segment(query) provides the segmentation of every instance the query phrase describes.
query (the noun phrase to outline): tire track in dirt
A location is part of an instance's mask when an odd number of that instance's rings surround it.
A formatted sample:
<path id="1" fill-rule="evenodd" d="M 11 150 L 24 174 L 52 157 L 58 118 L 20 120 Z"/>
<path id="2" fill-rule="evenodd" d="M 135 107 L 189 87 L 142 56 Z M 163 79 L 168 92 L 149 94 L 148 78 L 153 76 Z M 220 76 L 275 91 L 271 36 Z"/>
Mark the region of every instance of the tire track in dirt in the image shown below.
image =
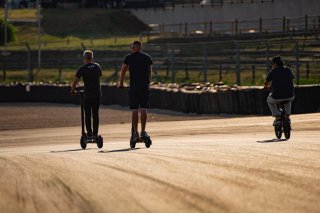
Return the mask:
<path id="1" fill-rule="evenodd" d="M 151 176 L 131 170 L 126 170 L 121 168 L 108 165 L 99 163 L 95 163 L 98 165 L 114 170 L 141 178 L 146 180 L 147 181 L 151 181 L 155 183 L 163 186 L 166 188 L 170 189 L 170 191 L 174 191 L 174 193 L 180 194 L 181 197 L 187 196 L 191 197 L 191 201 L 187 200 L 180 200 L 183 202 L 189 206 L 189 207 L 198 211 L 199 212 L 206 212 L 207 208 L 200 207 L 199 204 L 202 203 L 206 204 L 206 206 L 210 206 L 216 208 L 221 211 L 227 211 L 229 210 L 227 206 L 217 197 L 214 198 L 214 199 L 203 196 L 202 195 L 188 190 L 164 181 L 159 179 L 157 179 Z"/>

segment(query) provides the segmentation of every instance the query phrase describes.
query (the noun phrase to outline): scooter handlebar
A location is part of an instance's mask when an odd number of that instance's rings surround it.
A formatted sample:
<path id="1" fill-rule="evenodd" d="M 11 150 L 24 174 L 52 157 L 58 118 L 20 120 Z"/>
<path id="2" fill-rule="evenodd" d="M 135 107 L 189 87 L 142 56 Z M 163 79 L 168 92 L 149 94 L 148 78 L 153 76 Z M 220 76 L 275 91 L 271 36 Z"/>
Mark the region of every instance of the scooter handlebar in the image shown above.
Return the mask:
<path id="1" fill-rule="evenodd" d="M 84 90 L 73 90 L 75 91 L 70 91 L 71 96 L 72 95 L 75 95 L 84 93 Z"/>

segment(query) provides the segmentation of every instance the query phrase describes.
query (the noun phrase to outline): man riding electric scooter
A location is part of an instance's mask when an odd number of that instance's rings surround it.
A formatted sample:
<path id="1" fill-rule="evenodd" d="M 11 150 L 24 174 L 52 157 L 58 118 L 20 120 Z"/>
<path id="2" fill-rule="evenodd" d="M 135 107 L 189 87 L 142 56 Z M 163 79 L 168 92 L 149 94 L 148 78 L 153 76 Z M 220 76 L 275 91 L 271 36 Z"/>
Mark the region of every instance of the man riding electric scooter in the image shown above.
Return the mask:
<path id="1" fill-rule="evenodd" d="M 85 121 L 87 132 L 87 141 L 96 141 L 98 136 L 99 122 L 99 110 L 101 94 L 100 78 L 102 74 L 101 68 L 99 64 L 93 62 L 93 52 L 87 49 L 83 54 L 83 61 L 84 65 L 78 70 L 71 86 L 71 92 L 74 93 L 79 80 L 82 78 L 84 83 L 84 101 Z M 91 114 L 93 119 L 93 131 L 91 125 Z"/>
<path id="2" fill-rule="evenodd" d="M 294 77 L 292 70 L 288 67 L 284 66 L 284 62 L 281 56 L 277 56 L 272 59 L 272 69 L 269 73 L 264 84 L 265 88 L 272 88 L 272 91 L 267 98 L 267 102 L 272 114 L 275 118 L 273 125 L 275 126 L 281 122 L 281 114 L 278 109 L 277 104 L 284 103 L 284 109 L 286 114 L 286 118 L 290 121 L 291 107 L 291 103 L 295 97 L 293 81 Z"/>
<path id="3" fill-rule="evenodd" d="M 141 41 L 134 41 L 131 46 L 132 53 L 126 56 L 122 65 L 118 88 L 124 88 L 123 82 L 128 68 L 130 73 L 130 85 L 129 92 L 130 108 L 132 111 L 132 128 L 131 147 L 134 148 L 135 146 L 135 142 L 142 138 L 148 148 L 152 144 L 149 136 L 145 130 L 146 126 L 147 118 L 147 111 L 150 107 L 150 90 L 149 85 L 151 81 L 152 66 L 153 62 L 151 58 L 148 54 L 141 52 L 142 46 Z M 141 114 L 141 135 L 139 136 L 138 130 L 139 110 Z"/>

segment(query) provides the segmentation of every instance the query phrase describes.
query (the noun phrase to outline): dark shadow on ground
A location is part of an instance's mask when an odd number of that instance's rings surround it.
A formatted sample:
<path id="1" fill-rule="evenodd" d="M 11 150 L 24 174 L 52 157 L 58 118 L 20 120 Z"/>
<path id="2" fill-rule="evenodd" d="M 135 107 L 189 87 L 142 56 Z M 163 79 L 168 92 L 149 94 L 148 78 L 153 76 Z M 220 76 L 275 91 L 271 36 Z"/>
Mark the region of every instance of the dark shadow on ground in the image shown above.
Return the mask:
<path id="1" fill-rule="evenodd" d="M 50 153 L 56 153 L 71 152 L 81 151 L 84 149 L 71 149 L 69 150 L 64 150 L 54 151 L 50 151 Z M 93 148 L 87 148 L 86 150 L 95 149 Z"/>
<path id="2" fill-rule="evenodd" d="M 116 150 L 104 151 L 98 151 L 98 153 L 107 153 L 122 152 L 127 152 L 142 149 L 140 148 L 132 148 L 134 149 L 130 148 L 126 148 L 128 149 L 120 149 Z"/>
<path id="3" fill-rule="evenodd" d="M 272 140 L 267 140 L 257 141 L 255 142 L 262 143 L 267 143 L 278 142 L 289 141 L 286 139 L 270 139 Z"/>

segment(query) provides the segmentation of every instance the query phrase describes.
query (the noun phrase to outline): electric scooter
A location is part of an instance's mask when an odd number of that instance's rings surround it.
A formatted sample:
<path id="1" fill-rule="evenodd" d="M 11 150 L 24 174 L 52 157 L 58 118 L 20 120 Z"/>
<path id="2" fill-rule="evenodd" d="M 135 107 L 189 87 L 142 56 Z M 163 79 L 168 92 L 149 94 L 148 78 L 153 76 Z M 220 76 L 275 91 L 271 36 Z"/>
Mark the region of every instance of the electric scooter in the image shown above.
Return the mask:
<path id="1" fill-rule="evenodd" d="M 283 132 L 286 139 L 290 139 L 291 133 L 291 125 L 290 120 L 286 114 L 284 107 L 284 104 L 286 104 L 286 102 L 282 102 L 278 104 L 277 105 L 278 109 L 281 113 L 281 122 L 274 126 L 276 138 L 277 137 L 279 140 L 282 136 L 282 134 Z"/>
<path id="2" fill-rule="evenodd" d="M 151 144 L 152 146 L 152 141 L 150 137 L 145 137 L 141 136 L 143 137 L 140 136 L 139 138 L 136 139 L 138 140 L 134 140 L 133 133 L 134 135 L 134 129 L 133 124 L 132 122 L 131 135 L 130 142 L 130 146 L 133 150 L 135 148 L 137 143 L 144 143 L 146 147 L 146 148 L 150 148 Z"/>
<path id="3" fill-rule="evenodd" d="M 80 144 L 82 149 L 86 149 L 88 143 L 96 143 L 98 148 L 101 149 L 103 146 L 103 137 L 100 135 L 96 136 L 98 137 L 94 139 L 92 137 L 90 140 L 85 130 L 85 126 L 84 123 L 85 119 L 84 110 L 84 91 L 82 90 L 78 90 L 80 91 L 75 91 L 77 92 L 75 93 L 80 95 L 81 111 L 81 119 L 82 129 L 81 133 Z"/>

